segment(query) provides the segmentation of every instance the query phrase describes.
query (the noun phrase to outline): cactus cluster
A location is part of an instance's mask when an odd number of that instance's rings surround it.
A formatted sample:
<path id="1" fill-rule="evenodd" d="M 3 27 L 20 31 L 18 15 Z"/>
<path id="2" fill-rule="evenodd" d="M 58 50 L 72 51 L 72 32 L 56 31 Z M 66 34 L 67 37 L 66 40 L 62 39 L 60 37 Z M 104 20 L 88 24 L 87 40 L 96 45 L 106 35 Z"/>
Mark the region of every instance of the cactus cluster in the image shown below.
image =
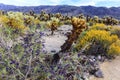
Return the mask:
<path id="1" fill-rule="evenodd" d="M 55 30 L 57 30 L 58 26 L 59 28 L 60 22 L 58 18 L 52 18 L 51 20 L 47 22 L 47 27 L 50 28 L 52 32 L 51 31 L 51 35 L 53 35 Z"/>
<path id="2" fill-rule="evenodd" d="M 101 18 L 97 16 L 93 16 L 93 17 L 89 15 L 84 16 L 83 14 L 79 14 L 77 17 L 81 19 L 86 19 L 86 22 L 94 24 L 99 23 L 103 23 L 107 25 L 118 25 L 119 24 L 119 20 L 116 19 L 110 16 L 105 16 Z"/>
<path id="3" fill-rule="evenodd" d="M 70 50 L 71 47 L 74 41 L 75 42 L 76 41 L 83 30 L 84 29 L 86 28 L 86 24 L 85 20 L 74 17 L 74 18 L 71 19 L 72 24 L 73 28 L 73 29 L 69 35 L 67 36 L 68 38 L 65 43 L 61 46 L 61 52 L 64 52 Z"/>
<path id="4" fill-rule="evenodd" d="M 107 25 L 117 25 L 118 23 L 118 21 L 112 17 L 107 16 L 103 18 L 103 23 Z"/>

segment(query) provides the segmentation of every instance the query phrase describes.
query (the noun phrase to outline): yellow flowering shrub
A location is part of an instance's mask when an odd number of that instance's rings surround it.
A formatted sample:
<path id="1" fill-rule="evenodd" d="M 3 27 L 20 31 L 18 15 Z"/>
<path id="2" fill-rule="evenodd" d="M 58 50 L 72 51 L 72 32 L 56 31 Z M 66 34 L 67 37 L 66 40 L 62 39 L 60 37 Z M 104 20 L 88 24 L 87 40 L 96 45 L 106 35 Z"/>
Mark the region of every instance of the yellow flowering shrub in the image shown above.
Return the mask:
<path id="1" fill-rule="evenodd" d="M 40 20 L 36 18 L 35 20 L 34 18 L 34 24 L 37 24 L 35 25 L 40 24 Z"/>
<path id="2" fill-rule="evenodd" d="M 106 26 L 105 24 L 101 23 L 97 23 L 93 25 L 93 27 L 92 25 L 90 29 L 103 30 L 107 30 L 107 31 L 111 29 L 111 26 Z"/>
<path id="3" fill-rule="evenodd" d="M 92 43 L 92 47 L 95 43 L 95 46 L 99 46 L 99 50 L 101 47 L 101 51 L 103 49 L 102 53 L 103 52 L 107 52 L 107 48 L 108 50 L 109 46 L 112 46 L 110 45 L 114 43 L 118 40 L 119 40 L 117 35 L 112 35 L 108 32 L 104 30 L 91 30 L 87 32 L 86 32 L 84 36 L 79 39 L 77 43 L 76 48 L 79 50 L 85 47 L 87 44 Z M 95 47 L 91 49 L 95 49 L 98 47 Z M 91 46 L 91 45 L 87 48 L 89 49 Z M 112 47 L 113 49 L 113 46 Z"/>
<path id="4" fill-rule="evenodd" d="M 4 24 L 3 25 L 8 23 L 9 21 L 8 17 L 5 15 L 0 15 L 0 24 Z"/>
<path id="5" fill-rule="evenodd" d="M 24 22 L 23 19 L 19 18 L 19 16 L 15 15 L 11 14 L 13 13 L 8 13 L 8 17 L 7 15 L 1 15 L 0 18 L 0 24 L 2 24 L 2 25 L 10 27 L 14 29 L 23 30 L 27 29 L 25 25 L 24 26 Z"/>
<path id="6" fill-rule="evenodd" d="M 81 44 L 77 45 L 79 48 L 79 45 L 84 46 L 87 42 L 91 42 L 95 40 L 96 41 L 98 41 L 104 44 L 104 43 L 107 44 L 111 44 L 112 42 L 117 40 L 119 38 L 115 35 L 110 36 L 110 33 L 104 30 L 91 30 L 87 32 L 83 38 L 79 40 L 79 43 Z"/>
<path id="7" fill-rule="evenodd" d="M 115 55 L 113 54 L 120 55 L 120 46 L 113 43 L 114 44 L 110 45 L 108 52 L 109 55 Z"/>

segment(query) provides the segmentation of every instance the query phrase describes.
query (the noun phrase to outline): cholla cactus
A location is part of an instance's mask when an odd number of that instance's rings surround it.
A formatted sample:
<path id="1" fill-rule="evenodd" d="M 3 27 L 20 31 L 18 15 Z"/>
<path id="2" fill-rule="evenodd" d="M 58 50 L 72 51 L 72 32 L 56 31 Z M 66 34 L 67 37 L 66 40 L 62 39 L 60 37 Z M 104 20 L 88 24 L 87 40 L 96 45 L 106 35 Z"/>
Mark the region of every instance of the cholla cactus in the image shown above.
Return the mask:
<path id="1" fill-rule="evenodd" d="M 83 14 L 79 14 L 78 17 L 78 18 L 82 19 L 86 19 L 85 18 Z"/>
<path id="2" fill-rule="evenodd" d="M 119 20 L 115 19 L 113 19 L 112 22 L 113 25 L 118 25 L 119 24 Z"/>
<path id="3" fill-rule="evenodd" d="M 103 18 L 103 23 L 107 25 L 118 25 L 119 23 L 120 22 L 116 19 L 112 17 L 107 16 Z"/>
<path id="4" fill-rule="evenodd" d="M 25 15 L 24 20 L 24 22 L 26 26 L 30 26 L 33 25 L 34 19 L 34 17 L 32 16 Z"/>
<path id="5" fill-rule="evenodd" d="M 91 16 L 87 15 L 86 18 L 86 22 L 90 22 L 91 18 Z"/>
<path id="6" fill-rule="evenodd" d="M 86 24 L 85 26 L 85 20 L 84 19 L 80 19 L 75 17 L 73 17 L 71 21 L 72 21 L 73 29 L 73 30 L 76 29 L 81 29 L 85 28 Z"/>
<path id="7" fill-rule="evenodd" d="M 42 15 L 46 14 L 44 10 L 41 10 L 40 15 Z"/>
<path id="8" fill-rule="evenodd" d="M 73 19 L 71 20 L 73 28 L 72 33 L 67 36 L 68 38 L 65 43 L 61 46 L 61 52 L 65 52 L 70 49 L 74 41 L 75 42 L 77 40 L 80 34 L 83 30 L 84 29 L 86 28 L 86 24 L 85 20 L 74 17 L 75 18 L 71 18 Z"/>
<path id="9" fill-rule="evenodd" d="M 0 23 L 5 26 L 11 27 L 11 28 L 19 30 L 25 30 L 26 28 L 25 24 L 24 26 L 24 21 L 22 17 L 22 15 L 20 15 L 20 13 L 15 12 L 17 13 L 13 12 L 8 12 L 7 15 L 2 15 L 0 18 Z"/>
<path id="10" fill-rule="evenodd" d="M 29 11 L 29 15 L 34 16 L 34 12 L 35 11 L 31 10 Z"/>
<path id="11" fill-rule="evenodd" d="M 98 23 L 99 19 L 99 17 L 98 16 L 94 16 L 93 18 L 93 22 L 96 23 Z"/>
<path id="12" fill-rule="evenodd" d="M 47 22 L 47 27 L 51 29 L 52 33 L 50 34 L 53 35 L 55 30 L 57 30 L 57 27 L 60 26 L 60 22 L 58 18 L 52 18 L 50 19 L 52 20 Z"/>
<path id="13" fill-rule="evenodd" d="M 60 18 L 62 15 L 60 13 L 56 13 L 55 16 L 56 18 Z"/>
<path id="14" fill-rule="evenodd" d="M 50 16 L 48 14 L 44 14 L 44 20 L 46 21 L 50 19 Z"/>
<path id="15" fill-rule="evenodd" d="M 50 20 L 50 14 L 44 13 L 46 12 L 42 10 L 40 13 L 39 18 L 41 21 L 45 21 Z"/>
<path id="16" fill-rule="evenodd" d="M 5 11 L 1 10 L 0 11 L 0 15 L 4 15 L 5 13 Z"/>

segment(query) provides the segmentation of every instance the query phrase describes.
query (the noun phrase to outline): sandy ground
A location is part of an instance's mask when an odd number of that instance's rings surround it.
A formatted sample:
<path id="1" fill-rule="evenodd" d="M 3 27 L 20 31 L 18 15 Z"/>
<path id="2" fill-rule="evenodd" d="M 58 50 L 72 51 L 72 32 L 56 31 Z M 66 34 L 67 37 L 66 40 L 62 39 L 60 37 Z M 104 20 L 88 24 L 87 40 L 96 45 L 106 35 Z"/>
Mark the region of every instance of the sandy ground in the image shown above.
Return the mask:
<path id="1" fill-rule="evenodd" d="M 42 37 L 45 43 L 44 42 L 45 48 L 44 48 L 47 52 L 51 53 L 49 52 L 56 50 L 54 51 L 59 52 L 61 50 L 60 47 L 60 45 L 61 47 L 67 38 L 64 34 L 66 34 L 66 33 L 71 31 L 72 30 L 72 26 L 65 25 L 60 27 L 59 27 L 57 31 L 55 31 L 54 35 L 50 35 L 51 33 L 51 31 L 45 30 L 44 32 L 45 36 Z"/>
<path id="2" fill-rule="evenodd" d="M 48 53 L 49 52 L 56 50 L 54 51 L 58 52 L 60 51 L 60 46 L 64 43 L 67 38 L 65 36 L 57 35 L 52 35 L 54 36 L 43 37 L 44 41 L 45 39 L 45 45 L 44 43 L 45 47 L 45 49 Z"/>
<path id="3" fill-rule="evenodd" d="M 59 31 L 56 31 L 54 35 L 50 36 L 52 35 L 49 35 L 51 32 L 47 30 L 45 32 L 44 30 L 45 36 L 41 37 L 44 39 L 45 45 L 45 50 L 48 52 L 52 52 L 50 51 L 55 50 L 57 53 L 60 49 L 60 46 L 64 43 L 67 38 L 64 34 L 68 32 L 70 32 L 70 31 L 72 28 L 72 26 L 69 26 L 65 25 L 61 27 L 57 30 Z M 103 71 L 104 77 L 105 78 L 97 78 L 93 76 L 89 78 L 91 79 L 89 80 L 120 80 L 120 57 L 117 57 L 117 58 L 111 61 L 107 61 L 103 63 L 100 63 L 101 70 Z"/>
<path id="4" fill-rule="evenodd" d="M 115 59 L 111 61 L 107 61 L 103 63 L 100 64 L 101 70 L 103 71 L 104 77 L 105 78 L 99 78 L 91 77 L 90 80 L 120 80 L 120 56 Z"/>

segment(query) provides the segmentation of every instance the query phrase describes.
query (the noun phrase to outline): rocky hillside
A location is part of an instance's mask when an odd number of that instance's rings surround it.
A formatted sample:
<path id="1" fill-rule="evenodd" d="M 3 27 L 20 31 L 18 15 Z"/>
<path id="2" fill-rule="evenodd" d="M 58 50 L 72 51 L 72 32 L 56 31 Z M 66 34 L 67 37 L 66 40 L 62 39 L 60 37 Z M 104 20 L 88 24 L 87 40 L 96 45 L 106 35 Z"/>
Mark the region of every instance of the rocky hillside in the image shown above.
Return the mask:
<path id="1" fill-rule="evenodd" d="M 118 19 L 120 19 L 120 7 L 113 7 L 109 8 L 103 7 L 86 6 L 78 6 L 80 7 L 76 6 L 64 5 L 50 6 L 46 5 L 42 6 L 16 6 L 10 5 L 0 4 L 0 10 L 10 11 L 14 11 L 27 12 L 31 10 L 32 10 L 36 13 L 40 13 L 41 10 L 44 10 L 48 13 L 58 13 L 58 12 L 63 14 L 66 15 L 71 15 L 69 16 L 73 15 L 77 15 L 81 13 L 86 14 L 84 15 L 89 15 L 93 16 L 97 15 L 96 16 L 102 17 L 107 15 L 112 16 Z"/>

